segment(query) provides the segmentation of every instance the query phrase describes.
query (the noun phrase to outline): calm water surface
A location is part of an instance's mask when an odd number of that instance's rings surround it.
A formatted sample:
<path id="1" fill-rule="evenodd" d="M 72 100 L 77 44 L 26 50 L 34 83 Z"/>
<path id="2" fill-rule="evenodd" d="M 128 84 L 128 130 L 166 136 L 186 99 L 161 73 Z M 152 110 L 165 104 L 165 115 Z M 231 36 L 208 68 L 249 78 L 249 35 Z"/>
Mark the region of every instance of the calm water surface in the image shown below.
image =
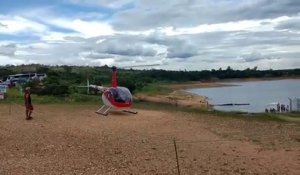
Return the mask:
<path id="1" fill-rule="evenodd" d="M 231 82 L 229 83 L 237 86 L 218 87 L 212 88 L 204 88 L 190 89 L 186 91 L 200 95 L 208 97 L 210 104 L 218 104 L 235 103 L 233 104 L 242 103 L 248 103 L 251 105 L 239 106 L 215 106 L 215 109 L 227 111 L 233 111 L 256 112 L 264 112 L 265 108 L 269 108 L 272 107 L 271 103 L 278 103 L 289 105 L 288 97 L 293 98 L 300 98 L 300 79 L 293 79 L 289 80 L 283 80 L 265 81 L 243 82 Z"/>

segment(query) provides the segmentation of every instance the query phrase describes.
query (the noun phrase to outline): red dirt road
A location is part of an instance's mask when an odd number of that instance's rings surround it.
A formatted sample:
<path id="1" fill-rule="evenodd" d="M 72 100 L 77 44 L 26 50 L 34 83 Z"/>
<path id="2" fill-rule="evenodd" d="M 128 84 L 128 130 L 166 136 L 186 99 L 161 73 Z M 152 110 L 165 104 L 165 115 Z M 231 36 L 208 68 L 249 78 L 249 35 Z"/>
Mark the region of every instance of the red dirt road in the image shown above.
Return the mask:
<path id="1" fill-rule="evenodd" d="M 205 114 L 194 114 L 179 112 L 140 110 L 137 115 L 118 112 L 114 112 L 105 118 L 94 113 L 98 106 L 89 105 L 83 106 L 75 105 L 43 105 L 35 106 L 34 120 L 25 121 L 24 109 L 16 105 L 12 105 L 12 113 L 9 115 L 9 107 L 0 103 L 0 174 L 10 174 L 14 175 L 21 174 L 177 174 L 177 169 L 173 141 L 175 137 L 178 148 L 179 163 L 181 174 L 300 174 L 300 143 L 299 124 L 291 123 L 265 122 L 246 119 L 234 119 L 236 118 L 210 116 Z"/>

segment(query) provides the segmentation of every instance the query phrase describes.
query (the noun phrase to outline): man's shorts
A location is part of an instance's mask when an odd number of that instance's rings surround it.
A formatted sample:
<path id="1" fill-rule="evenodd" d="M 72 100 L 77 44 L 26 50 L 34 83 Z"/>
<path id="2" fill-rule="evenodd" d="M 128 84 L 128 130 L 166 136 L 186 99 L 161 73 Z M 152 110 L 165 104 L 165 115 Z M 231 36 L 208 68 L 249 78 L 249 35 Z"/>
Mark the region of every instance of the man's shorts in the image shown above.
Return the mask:
<path id="1" fill-rule="evenodd" d="M 31 110 L 32 111 L 33 110 L 33 106 L 31 105 L 27 105 L 26 108 L 27 110 Z"/>

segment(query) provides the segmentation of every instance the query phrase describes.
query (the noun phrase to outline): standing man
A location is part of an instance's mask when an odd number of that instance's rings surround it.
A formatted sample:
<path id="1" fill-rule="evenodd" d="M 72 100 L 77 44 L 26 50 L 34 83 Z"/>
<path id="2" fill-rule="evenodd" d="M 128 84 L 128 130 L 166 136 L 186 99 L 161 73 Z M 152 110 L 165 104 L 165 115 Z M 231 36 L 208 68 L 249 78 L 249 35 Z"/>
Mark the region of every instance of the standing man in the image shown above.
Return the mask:
<path id="1" fill-rule="evenodd" d="M 30 91 L 30 87 L 26 87 L 25 91 L 24 96 L 26 111 L 26 120 L 28 120 L 32 119 L 31 115 L 33 110 L 33 108 L 31 100 Z"/>

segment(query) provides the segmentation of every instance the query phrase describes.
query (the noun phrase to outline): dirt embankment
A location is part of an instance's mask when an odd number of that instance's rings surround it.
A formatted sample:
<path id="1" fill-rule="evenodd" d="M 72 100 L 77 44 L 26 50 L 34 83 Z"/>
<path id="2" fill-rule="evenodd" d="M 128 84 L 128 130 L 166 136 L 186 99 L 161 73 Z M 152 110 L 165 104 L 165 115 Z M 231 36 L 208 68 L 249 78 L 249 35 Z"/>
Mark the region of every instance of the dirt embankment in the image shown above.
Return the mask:
<path id="1" fill-rule="evenodd" d="M 156 95 L 136 94 L 135 97 L 139 100 L 148 101 L 152 102 L 173 104 L 173 105 L 186 107 L 197 108 L 207 109 L 211 108 L 211 107 L 208 102 L 207 97 L 194 94 L 184 91 L 185 89 L 194 88 L 201 88 L 218 87 L 227 86 L 231 86 L 233 85 L 211 82 L 189 82 L 182 84 L 178 84 L 162 85 L 163 88 L 166 88 L 171 89 L 172 92 L 167 94 L 161 95 Z"/>
<path id="2" fill-rule="evenodd" d="M 136 94 L 135 96 L 138 100 L 154 102 L 159 103 L 164 103 L 171 104 L 177 106 L 181 106 L 195 108 L 200 108 L 207 109 L 209 106 L 208 102 L 206 97 L 202 96 L 195 95 L 187 92 L 181 91 L 177 90 L 179 91 L 174 91 L 171 93 L 164 95 L 151 95 L 153 96 L 142 94 Z"/>

